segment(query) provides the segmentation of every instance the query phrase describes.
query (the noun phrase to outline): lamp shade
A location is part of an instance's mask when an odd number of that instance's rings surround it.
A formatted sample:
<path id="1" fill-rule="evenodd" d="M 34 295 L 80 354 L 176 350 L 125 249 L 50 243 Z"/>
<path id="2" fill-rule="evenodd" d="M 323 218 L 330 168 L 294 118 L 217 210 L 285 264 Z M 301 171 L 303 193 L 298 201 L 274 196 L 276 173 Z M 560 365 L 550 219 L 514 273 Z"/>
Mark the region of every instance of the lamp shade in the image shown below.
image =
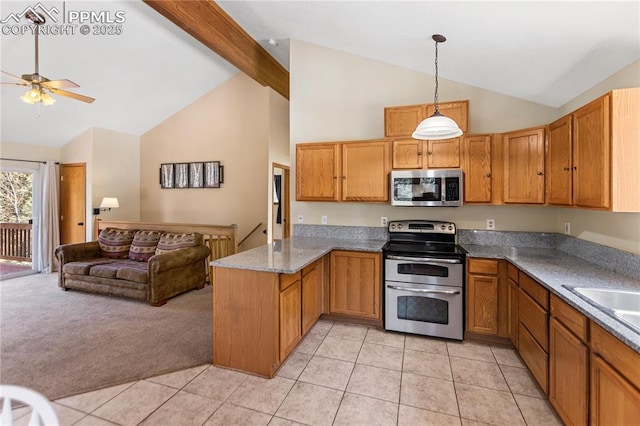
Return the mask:
<path id="1" fill-rule="evenodd" d="M 455 138 L 463 134 L 463 131 L 460 129 L 455 121 L 443 115 L 436 111 L 434 114 L 421 122 L 411 136 L 416 139 L 425 140 L 439 140 Z"/>
<path id="2" fill-rule="evenodd" d="M 117 198 L 115 197 L 104 197 L 101 202 L 99 207 L 102 208 L 119 208 L 119 203 Z"/>

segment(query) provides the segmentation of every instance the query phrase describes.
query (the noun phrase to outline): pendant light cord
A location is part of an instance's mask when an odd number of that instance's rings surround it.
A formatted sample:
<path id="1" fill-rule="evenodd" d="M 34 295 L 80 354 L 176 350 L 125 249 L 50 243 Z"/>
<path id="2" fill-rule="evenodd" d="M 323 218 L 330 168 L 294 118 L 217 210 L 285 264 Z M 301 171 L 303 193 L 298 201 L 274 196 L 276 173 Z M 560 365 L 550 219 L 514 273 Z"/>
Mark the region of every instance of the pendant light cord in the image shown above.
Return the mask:
<path id="1" fill-rule="evenodd" d="M 435 88 L 434 101 L 435 109 L 434 113 L 436 114 L 439 113 L 438 100 L 438 41 L 435 41 Z"/>

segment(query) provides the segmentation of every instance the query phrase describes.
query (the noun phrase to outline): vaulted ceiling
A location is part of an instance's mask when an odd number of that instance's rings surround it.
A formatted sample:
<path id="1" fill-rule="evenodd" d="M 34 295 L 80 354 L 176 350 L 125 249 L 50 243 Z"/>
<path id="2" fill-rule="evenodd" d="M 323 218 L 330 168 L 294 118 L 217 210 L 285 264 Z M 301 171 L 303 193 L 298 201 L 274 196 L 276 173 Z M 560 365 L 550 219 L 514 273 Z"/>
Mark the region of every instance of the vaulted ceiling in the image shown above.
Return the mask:
<path id="1" fill-rule="evenodd" d="M 448 41 L 439 47 L 439 72 L 442 77 L 557 108 L 640 58 L 640 2 L 598 2 L 368 1 L 219 1 L 219 5 L 256 40 L 288 69 L 289 62 L 289 39 L 302 40 L 431 74 L 434 70 L 434 48 L 431 34 L 444 34 Z M 47 35 L 40 37 L 40 73 L 51 79 L 69 78 L 81 86 L 76 92 L 97 98 L 91 105 L 57 96 L 57 104 L 50 107 L 32 106 L 18 100 L 24 88 L 1 86 L 1 141 L 60 146 L 89 127 L 96 126 L 134 134 L 143 133 L 234 75 L 238 70 L 141 1 L 81 2 L 53 2 L 43 4 L 68 10 L 124 11 L 126 18 L 120 35 Z M 0 69 L 18 75 L 34 72 L 33 34 L 5 34 L 5 22 L 1 38 Z M 0 2 L 0 20 L 22 11 L 35 2 Z M 275 46 L 268 43 L 269 38 L 277 42 Z"/>

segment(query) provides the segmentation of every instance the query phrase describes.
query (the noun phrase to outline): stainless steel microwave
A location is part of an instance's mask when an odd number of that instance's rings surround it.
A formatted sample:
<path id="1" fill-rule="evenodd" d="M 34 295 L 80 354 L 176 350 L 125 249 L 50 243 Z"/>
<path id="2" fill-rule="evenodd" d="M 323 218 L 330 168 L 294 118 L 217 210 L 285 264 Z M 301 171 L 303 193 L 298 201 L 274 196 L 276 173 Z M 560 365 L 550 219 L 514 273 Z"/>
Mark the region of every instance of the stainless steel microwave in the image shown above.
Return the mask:
<path id="1" fill-rule="evenodd" d="M 432 169 L 424 170 L 396 170 L 391 172 L 391 204 L 395 206 L 416 206 L 457 207 L 463 205 L 463 173 L 461 169 Z"/>

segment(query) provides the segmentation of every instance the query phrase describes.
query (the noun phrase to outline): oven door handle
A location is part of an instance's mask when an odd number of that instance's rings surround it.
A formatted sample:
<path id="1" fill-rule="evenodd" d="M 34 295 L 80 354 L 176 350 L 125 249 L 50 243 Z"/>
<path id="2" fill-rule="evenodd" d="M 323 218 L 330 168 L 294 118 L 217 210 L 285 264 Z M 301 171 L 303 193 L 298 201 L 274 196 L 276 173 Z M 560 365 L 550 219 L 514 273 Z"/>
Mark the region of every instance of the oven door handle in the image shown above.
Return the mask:
<path id="1" fill-rule="evenodd" d="M 398 290 L 400 290 L 421 293 L 441 294 L 452 295 L 459 294 L 462 292 L 458 290 L 453 290 L 449 291 L 441 290 L 418 289 L 412 288 L 403 287 L 392 285 L 387 285 L 387 288 Z"/>
<path id="2" fill-rule="evenodd" d="M 387 259 L 405 261 L 420 263 L 431 263 L 454 264 L 458 264 L 463 263 L 458 259 L 445 259 L 437 258 L 415 257 L 411 257 L 391 255 L 387 255 L 386 258 Z"/>

